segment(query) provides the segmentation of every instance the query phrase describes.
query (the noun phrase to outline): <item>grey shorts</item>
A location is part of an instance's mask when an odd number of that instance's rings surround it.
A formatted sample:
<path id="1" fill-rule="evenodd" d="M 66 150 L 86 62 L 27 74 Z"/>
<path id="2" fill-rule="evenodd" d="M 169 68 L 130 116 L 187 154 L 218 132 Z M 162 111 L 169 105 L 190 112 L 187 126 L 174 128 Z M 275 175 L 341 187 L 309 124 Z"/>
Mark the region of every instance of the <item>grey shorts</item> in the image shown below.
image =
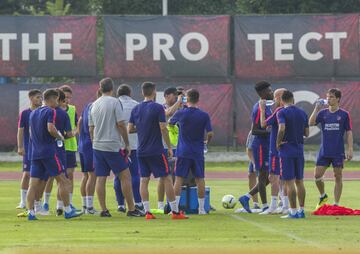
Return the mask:
<path id="1" fill-rule="evenodd" d="M 249 149 L 253 149 L 251 148 L 252 146 L 252 142 L 253 144 L 254 138 L 255 136 L 251 134 L 251 131 L 250 131 L 247 138 L 246 143 L 246 148 Z"/>

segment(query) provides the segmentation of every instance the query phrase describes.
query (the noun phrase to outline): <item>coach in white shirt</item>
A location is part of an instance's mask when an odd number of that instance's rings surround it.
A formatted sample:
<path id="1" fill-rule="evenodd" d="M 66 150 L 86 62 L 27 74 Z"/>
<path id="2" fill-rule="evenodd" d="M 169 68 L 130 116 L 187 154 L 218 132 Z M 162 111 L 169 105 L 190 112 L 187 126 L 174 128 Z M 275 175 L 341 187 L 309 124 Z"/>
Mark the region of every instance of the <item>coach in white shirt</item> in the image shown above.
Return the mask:
<path id="1" fill-rule="evenodd" d="M 129 158 L 129 167 L 132 179 L 132 188 L 135 202 L 135 206 L 138 210 L 143 211 L 143 206 L 141 201 L 140 190 L 140 178 L 136 151 L 137 145 L 137 135 L 137 133 L 129 134 L 129 142 L 131 150 L 131 155 Z M 117 92 L 117 96 L 122 106 L 126 125 L 127 125 L 130 118 L 131 112 L 134 107 L 139 103 L 131 98 L 131 87 L 125 84 L 119 86 Z M 126 208 L 125 206 L 123 192 L 122 194 L 120 181 L 118 178 L 114 178 L 114 188 L 118 205 L 118 211 L 126 213 Z"/>

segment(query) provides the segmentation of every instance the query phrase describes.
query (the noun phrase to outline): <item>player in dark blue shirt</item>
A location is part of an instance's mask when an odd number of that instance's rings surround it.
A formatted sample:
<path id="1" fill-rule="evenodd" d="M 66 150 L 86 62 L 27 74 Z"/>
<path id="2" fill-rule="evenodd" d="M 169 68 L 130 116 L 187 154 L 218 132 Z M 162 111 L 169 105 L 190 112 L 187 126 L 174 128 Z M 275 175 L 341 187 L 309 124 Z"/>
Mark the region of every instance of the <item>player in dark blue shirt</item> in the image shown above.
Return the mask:
<path id="1" fill-rule="evenodd" d="M 283 88 L 275 90 L 274 95 L 274 103 L 275 109 L 272 115 L 265 119 L 266 100 L 260 100 L 261 120 L 261 124 L 262 128 L 271 127 L 270 139 L 269 160 L 268 158 L 269 168 L 269 180 L 271 184 L 271 201 L 269 209 L 260 214 L 268 214 L 287 213 L 288 207 L 288 202 L 286 194 L 280 193 L 281 198 L 284 206 L 277 210 L 277 200 L 280 188 L 280 161 L 277 149 L 276 148 L 276 140 L 278 131 L 277 112 L 283 109 L 283 105 L 281 99 L 283 92 L 287 90 Z"/>
<path id="2" fill-rule="evenodd" d="M 30 139 L 29 130 L 29 123 L 30 113 L 37 108 L 41 106 L 42 102 L 42 94 L 40 90 L 34 89 L 28 92 L 28 97 L 30 101 L 30 107 L 22 111 L 19 116 L 18 125 L 17 142 L 18 150 L 18 154 L 23 157 L 23 172 L 21 181 L 21 185 L 20 194 L 21 200 L 16 209 L 24 209 L 26 206 L 26 195 L 28 190 L 30 177 L 30 168 L 29 145 L 29 137 Z"/>
<path id="3" fill-rule="evenodd" d="M 56 89 L 59 95 L 58 100 L 58 105 L 55 109 L 56 113 L 56 117 L 55 126 L 56 128 L 61 134 L 65 139 L 73 137 L 75 135 L 72 131 L 69 117 L 66 111 L 61 108 L 61 106 L 65 101 L 65 95 L 63 91 L 59 89 Z M 46 184 L 40 193 L 39 198 L 40 200 L 43 192 L 44 192 L 43 198 L 44 196 L 43 210 L 43 214 L 47 214 L 49 211 L 49 201 L 53 185 L 54 178 L 47 175 L 41 180 L 44 180 Z M 65 147 L 63 143 L 59 141 L 56 146 L 56 153 L 59 160 L 62 166 L 65 170 L 66 164 L 66 154 Z M 63 203 L 58 194 L 57 196 L 57 216 L 62 215 L 63 211 Z M 66 172 L 65 173 L 66 176 Z"/>
<path id="4" fill-rule="evenodd" d="M 154 83 L 148 82 L 144 82 L 142 85 L 142 92 L 145 100 L 133 108 L 128 125 L 128 133 L 137 133 L 138 139 L 138 143 L 137 152 L 141 178 L 140 189 L 142 200 L 146 214 L 146 219 L 155 219 L 155 216 L 150 213 L 150 209 L 148 188 L 151 172 L 155 178 L 161 177 L 165 185 L 165 191 L 173 213 L 172 216 L 173 219 L 183 219 L 188 218 L 181 213 L 180 214 L 177 206 L 171 177 L 169 175 L 168 161 L 164 153 L 164 149 L 162 139 L 163 138 L 168 148 L 168 155 L 170 159 L 173 155 L 168 134 L 165 112 L 163 106 L 155 102 L 156 92 L 156 87 Z"/>
<path id="5" fill-rule="evenodd" d="M 344 159 L 351 160 L 353 156 L 353 142 L 352 125 L 350 113 L 340 108 L 341 91 L 336 88 L 332 88 L 327 92 L 328 108 L 322 109 L 321 111 L 322 106 L 318 102 L 309 120 L 310 126 L 320 125 L 321 131 L 321 144 L 317 159 L 315 171 L 315 181 L 320 194 L 320 198 L 316 208 L 317 209 L 328 201 L 328 197 L 325 192 L 325 188 L 323 180 L 323 177 L 327 168 L 332 164 L 335 178 L 335 184 L 334 193 L 335 205 L 339 204 L 342 191 L 342 172 L 344 165 Z M 344 140 L 344 134 L 346 134 L 348 149 L 346 156 L 345 157 Z"/>
<path id="6" fill-rule="evenodd" d="M 270 131 L 265 128 L 261 128 L 260 117 L 260 106 L 258 101 L 253 107 L 252 118 L 252 133 L 255 137 L 252 143 L 252 148 L 254 160 L 254 167 L 258 174 L 258 182 L 250 191 L 250 192 L 240 197 L 239 200 L 241 204 L 247 212 L 251 213 L 249 202 L 250 198 L 254 195 L 259 192 L 263 207 L 262 208 L 262 212 L 268 209 L 267 199 L 266 194 L 266 187 L 269 182 L 268 178 L 269 174 L 268 169 L 269 145 L 269 141 Z M 271 86 L 268 82 L 264 81 L 260 81 L 255 85 L 255 89 L 260 98 L 264 100 L 273 100 L 273 94 Z M 270 116 L 272 112 L 270 106 L 266 106 L 265 111 L 265 116 L 266 118 Z"/>
<path id="7" fill-rule="evenodd" d="M 289 214 L 281 218 L 305 218 L 304 208 L 305 198 L 305 188 L 303 183 L 304 167 L 304 135 L 306 138 L 309 134 L 308 118 L 306 113 L 301 109 L 294 105 L 294 97 L 292 92 L 286 90 L 281 97 L 284 108 L 277 112 L 277 117 L 279 128 L 276 143 L 277 150 L 279 151 L 281 176 L 285 183 L 290 205 Z M 296 210 L 296 197 L 298 197 L 300 209 Z"/>
<path id="8" fill-rule="evenodd" d="M 197 105 L 199 100 L 199 92 L 195 89 L 189 89 L 186 94 L 188 107 L 177 111 L 169 121 L 171 125 L 177 124 L 179 128 L 179 138 L 177 148 L 177 158 L 175 168 L 175 174 L 176 178 L 174 186 L 177 204 L 179 206 L 181 190 L 184 178 L 188 177 L 189 171 L 191 170 L 198 188 L 199 214 L 208 214 L 205 210 L 205 188 L 204 145 L 209 143 L 213 136 L 210 118 L 207 113 L 199 109 Z M 207 133 L 206 139 L 205 137 L 205 133 Z"/>
<path id="9" fill-rule="evenodd" d="M 34 209 L 34 201 L 39 188 L 40 183 L 44 176 L 48 175 L 55 178 L 57 180 L 59 188 L 59 193 L 65 205 L 65 212 L 64 217 L 68 219 L 74 217 L 81 216 L 75 211 L 70 208 L 69 198 L 68 181 L 63 172 L 64 169 L 61 164 L 56 152 L 56 139 L 64 141 L 64 137 L 59 133 L 55 126 L 56 120 L 56 111 L 55 109 L 58 103 L 58 92 L 53 89 L 47 89 L 44 93 L 45 106 L 39 108 L 33 111 L 30 116 L 30 133 L 32 141 L 32 147 L 30 175 L 31 179 L 29 189 L 27 194 L 28 218 L 30 220 L 36 220 Z"/>

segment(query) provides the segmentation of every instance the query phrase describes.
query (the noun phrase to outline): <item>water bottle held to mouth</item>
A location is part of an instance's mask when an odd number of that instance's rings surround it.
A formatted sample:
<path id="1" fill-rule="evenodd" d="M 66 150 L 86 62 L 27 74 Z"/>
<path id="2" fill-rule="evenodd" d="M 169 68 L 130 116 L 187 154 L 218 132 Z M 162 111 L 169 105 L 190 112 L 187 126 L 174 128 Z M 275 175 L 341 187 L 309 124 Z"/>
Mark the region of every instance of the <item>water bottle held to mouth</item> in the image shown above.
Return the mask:
<path id="1" fill-rule="evenodd" d="M 328 105 L 328 100 L 326 99 L 318 99 L 317 104 L 320 105 Z"/>
<path id="2" fill-rule="evenodd" d="M 272 100 L 266 100 L 266 106 L 273 106 L 275 102 Z"/>

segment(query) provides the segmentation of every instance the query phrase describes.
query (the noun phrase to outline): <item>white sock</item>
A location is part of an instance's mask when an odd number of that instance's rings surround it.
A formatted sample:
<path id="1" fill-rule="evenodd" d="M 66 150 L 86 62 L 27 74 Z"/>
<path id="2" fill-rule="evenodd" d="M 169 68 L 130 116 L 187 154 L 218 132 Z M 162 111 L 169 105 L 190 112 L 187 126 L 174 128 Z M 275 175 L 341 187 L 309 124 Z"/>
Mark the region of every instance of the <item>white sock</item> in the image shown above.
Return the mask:
<path id="1" fill-rule="evenodd" d="M 142 203 L 141 202 L 138 202 L 134 204 L 138 206 L 141 207 L 142 205 Z"/>
<path id="2" fill-rule="evenodd" d="M 339 202 L 334 202 L 335 207 L 336 206 L 339 206 Z"/>
<path id="3" fill-rule="evenodd" d="M 87 200 L 86 205 L 87 208 L 93 208 L 93 204 L 94 196 L 87 196 Z"/>
<path id="4" fill-rule="evenodd" d="M 149 201 L 143 201 L 143 205 L 145 210 L 145 212 L 150 212 L 150 205 Z"/>
<path id="5" fill-rule="evenodd" d="M 289 207 L 289 201 L 288 196 L 284 196 L 283 204 L 283 208 L 286 209 L 290 208 Z"/>
<path id="6" fill-rule="evenodd" d="M 83 207 L 87 207 L 87 201 L 88 197 L 86 196 L 82 196 L 82 205 Z"/>
<path id="7" fill-rule="evenodd" d="M 176 196 L 176 201 L 177 207 L 179 207 L 180 199 L 181 196 Z"/>
<path id="8" fill-rule="evenodd" d="M 46 193 L 45 191 L 44 196 L 44 204 L 49 204 L 49 200 L 51 195 L 51 193 Z"/>
<path id="9" fill-rule="evenodd" d="M 247 197 L 250 198 L 253 197 L 248 193 L 244 195 Z"/>
<path id="10" fill-rule="evenodd" d="M 35 212 L 34 209 L 30 209 L 29 212 L 32 216 L 35 216 Z"/>
<path id="11" fill-rule="evenodd" d="M 173 201 L 168 203 L 170 203 L 171 210 L 176 213 L 180 212 L 179 211 L 176 200 Z"/>
<path id="12" fill-rule="evenodd" d="M 255 207 L 255 206 L 259 207 L 259 203 L 257 202 L 253 202 L 253 206 Z"/>
<path id="13" fill-rule="evenodd" d="M 297 211 L 297 209 L 295 208 L 290 208 L 289 210 L 291 215 L 295 215 Z"/>
<path id="14" fill-rule="evenodd" d="M 262 208 L 266 208 L 269 207 L 267 203 L 263 203 L 262 206 Z"/>
<path id="15" fill-rule="evenodd" d="M 125 205 L 118 205 L 118 208 L 124 208 L 125 209 L 126 208 Z"/>
<path id="16" fill-rule="evenodd" d="M 64 210 L 66 213 L 70 213 L 72 210 L 70 206 L 66 206 L 65 208 L 64 206 Z"/>
<path id="17" fill-rule="evenodd" d="M 73 193 L 70 193 L 69 196 L 69 200 L 71 206 L 73 204 L 72 199 L 73 201 Z"/>
<path id="18" fill-rule="evenodd" d="M 299 212 L 303 212 L 304 211 L 304 207 L 300 207 L 299 210 Z"/>
<path id="19" fill-rule="evenodd" d="M 270 209 L 275 210 L 277 207 L 277 196 L 272 196 L 271 200 Z"/>
<path id="20" fill-rule="evenodd" d="M 162 201 L 158 201 L 158 209 L 163 210 L 164 210 L 164 202 Z"/>
<path id="21" fill-rule="evenodd" d="M 64 204 L 63 201 L 59 200 L 57 200 L 57 204 L 56 208 L 59 209 L 63 209 L 64 208 Z"/>
<path id="22" fill-rule="evenodd" d="M 29 190 L 25 189 L 20 189 L 20 193 L 21 199 L 20 204 L 24 206 L 26 205 L 26 201 L 27 191 Z"/>
<path id="23" fill-rule="evenodd" d="M 205 198 L 198 198 L 199 206 L 199 211 L 205 211 L 204 204 L 205 206 Z"/>
<path id="24" fill-rule="evenodd" d="M 326 194 L 327 193 L 324 193 L 320 195 L 320 198 L 324 198 Z"/>
<path id="25" fill-rule="evenodd" d="M 34 201 L 34 208 L 35 212 L 37 212 L 41 210 L 41 201 Z"/>

